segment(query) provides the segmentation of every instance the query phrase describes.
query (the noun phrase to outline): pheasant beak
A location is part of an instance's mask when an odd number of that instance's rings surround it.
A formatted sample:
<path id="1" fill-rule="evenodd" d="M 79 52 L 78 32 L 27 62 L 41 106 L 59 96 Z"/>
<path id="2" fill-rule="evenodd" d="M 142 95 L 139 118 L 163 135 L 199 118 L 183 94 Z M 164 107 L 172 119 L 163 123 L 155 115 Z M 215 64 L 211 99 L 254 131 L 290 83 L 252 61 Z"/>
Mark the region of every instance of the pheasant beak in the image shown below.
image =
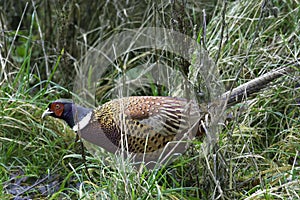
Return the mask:
<path id="1" fill-rule="evenodd" d="M 41 117 L 41 119 L 43 119 L 47 116 L 51 115 L 53 112 L 54 111 L 50 111 L 49 108 L 48 109 L 44 111 Z"/>

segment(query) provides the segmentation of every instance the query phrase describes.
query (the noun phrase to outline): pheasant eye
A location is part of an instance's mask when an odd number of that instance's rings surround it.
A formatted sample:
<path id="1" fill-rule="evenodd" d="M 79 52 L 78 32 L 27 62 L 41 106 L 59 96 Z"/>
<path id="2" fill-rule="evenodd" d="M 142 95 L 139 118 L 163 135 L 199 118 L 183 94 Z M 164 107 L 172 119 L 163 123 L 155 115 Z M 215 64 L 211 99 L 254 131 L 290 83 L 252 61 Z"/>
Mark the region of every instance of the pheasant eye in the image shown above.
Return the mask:
<path id="1" fill-rule="evenodd" d="M 55 108 L 56 110 L 60 109 L 60 105 L 59 104 L 55 104 Z"/>

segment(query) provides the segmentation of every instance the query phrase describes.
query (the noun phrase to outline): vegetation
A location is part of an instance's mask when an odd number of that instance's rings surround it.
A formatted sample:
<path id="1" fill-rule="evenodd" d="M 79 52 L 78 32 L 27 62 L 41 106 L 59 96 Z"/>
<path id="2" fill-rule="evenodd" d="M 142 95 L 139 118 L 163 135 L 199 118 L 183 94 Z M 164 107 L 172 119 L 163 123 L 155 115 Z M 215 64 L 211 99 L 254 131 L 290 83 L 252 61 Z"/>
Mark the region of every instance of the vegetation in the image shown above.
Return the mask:
<path id="1" fill-rule="evenodd" d="M 82 103 L 87 103 L 73 88 L 83 65 L 91 62 L 89 55 L 90 47 L 95 47 L 113 35 L 129 29 L 144 27 L 161 27 L 175 30 L 197 40 L 216 66 L 225 88 L 229 89 L 232 85 L 237 86 L 284 64 L 299 60 L 300 44 L 300 6 L 298 0 L 270 1 L 266 0 L 240 1 L 180 1 L 93 1 L 89 2 L 81 0 L 63 1 L 3 1 L 0 5 L 1 44 L 0 103 L 0 199 L 42 198 L 47 199 L 294 199 L 300 199 L 300 169 L 299 165 L 300 137 L 300 111 L 299 68 L 276 81 L 265 90 L 226 111 L 231 120 L 224 122 L 217 135 L 217 141 L 211 149 L 204 149 L 205 141 L 194 140 L 192 147 L 172 164 L 152 170 L 134 168 L 129 160 L 124 160 L 85 143 L 85 146 L 90 151 L 85 151 L 86 161 L 82 160 L 80 143 L 75 141 L 75 135 L 66 124 L 59 120 L 49 118 L 45 121 L 41 121 L 41 115 L 50 101 L 60 98 L 71 98 Z M 158 61 L 172 67 L 188 77 L 192 69 L 191 64 L 177 55 L 166 51 L 146 48 L 141 50 L 132 49 L 116 59 L 98 78 L 97 88 L 94 92 L 98 105 L 115 97 L 116 81 L 128 71 L 146 63 Z M 154 83 L 135 90 L 135 95 L 168 95 L 171 89 Z M 200 79 L 195 85 L 196 91 L 206 91 Z M 140 73 L 133 71 L 131 75 Z"/>

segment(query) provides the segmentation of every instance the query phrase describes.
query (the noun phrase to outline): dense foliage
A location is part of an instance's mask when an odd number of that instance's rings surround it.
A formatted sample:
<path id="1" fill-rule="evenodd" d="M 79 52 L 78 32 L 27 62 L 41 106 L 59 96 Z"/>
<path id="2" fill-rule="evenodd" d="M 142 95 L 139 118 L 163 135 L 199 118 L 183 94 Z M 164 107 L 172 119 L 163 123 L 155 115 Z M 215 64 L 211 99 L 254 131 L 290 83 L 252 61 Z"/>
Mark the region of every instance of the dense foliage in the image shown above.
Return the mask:
<path id="1" fill-rule="evenodd" d="M 161 27 L 175 30 L 195 39 L 208 53 L 211 59 L 215 63 L 226 88 L 239 85 L 286 63 L 299 59 L 300 43 L 300 6 L 298 0 L 270 1 L 266 0 L 240 1 L 111 1 L 93 1 L 73 0 L 65 1 L 42 0 L 38 1 L 0 1 L 1 47 L 0 102 L 0 199 L 21 199 L 32 198 L 65 199 L 81 198 L 96 199 L 245 199 L 267 198 L 300 199 L 299 179 L 300 121 L 299 108 L 300 97 L 299 88 L 299 68 L 295 73 L 286 75 L 268 88 L 246 101 L 230 109 L 231 121 L 227 121 L 218 132 L 218 141 L 208 153 L 202 150 L 202 141 L 195 140 L 192 148 L 172 164 L 156 170 L 136 169 L 128 161 L 103 152 L 86 151 L 86 163 L 82 160 L 80 143 L 75 141 L 75 135 L 63 122 L 50 118 L 46 121 L 41 120 L 41 114 L 51 99 L 76 97 L 72 90 L 74 82 L 90 48 L 96 46 L 112 35 L 128 29 L 144 27 Z M 191 65 L 180 57 L 168 52 L 146 49 L 142 52 L 134 50 L 112 62 L 112 66 L 99 77 L 96 95 L 99 104 L 112 99 L 111 92 L 116 86 L 115 82 L 120 76 L 120 72 L 114 66 L 118 65 L 123 73 L 151 60 L 155 61 L 162 58 L 161 62 L 176 68 L 188 77 Z M 168 89 L 155 84 L 136 91 L 135 95 L 168 95 Z M 88 177 L 86 168 L 92 177 Z"/>

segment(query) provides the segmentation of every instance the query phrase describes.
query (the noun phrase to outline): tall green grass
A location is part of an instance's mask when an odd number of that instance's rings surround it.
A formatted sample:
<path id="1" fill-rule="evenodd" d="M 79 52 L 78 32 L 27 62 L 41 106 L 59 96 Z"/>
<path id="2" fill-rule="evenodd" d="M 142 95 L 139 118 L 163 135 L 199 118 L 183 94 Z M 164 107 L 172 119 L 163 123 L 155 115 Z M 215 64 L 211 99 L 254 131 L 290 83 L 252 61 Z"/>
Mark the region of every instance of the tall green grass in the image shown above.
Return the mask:
<path id="1" fill-rule="evenodd" d="M 97 155 L 86 151 L 86 165 L 93 180 L 89 180 L 81 155 L 80 143 L 75 142 L 75 135 L 65 123 L 52 118 L 42 121 L 40 117 L 50 100 L 72 95 L 72 91 L 52 81 L 58 76 L 57 71 L 61 67 L 61 60 L 65 51 L 60 51 L 54 60 L 46 78 L 37 73 L 35 54 L 44 51 L 36 42 L 38 26 L 36 15 L 32 14 L 30 21 L 31 25 L 28 32 L 15 30 L 6 35 L 12 50 L 7 58 L 5 67 L 2 62 L 0 101 L 0 199 L 23 198 L 68 199 L 215 199 L 298 199 L 300 194 L 299 179 L 300 124 L 299 105 L 299 69 L 293 74 L 289 74 L 278 80 L 267 89 L 259 93 L 248 101 L 237 105 L 230 109 L 231 120 L 222 125 L 217 145 L 211 152 L 205 153 L 201 150 L 202 141 L 195 141 L 190 150 L 170 165 L 153 170 L 134 168 L 129 160 L 124 160 L 104 152 Z M 229 88 L 231 84 L 239 85 L 287 62 L 299 59 L 300 43 L 300 14 L 300 8 L 297 1 L 289 0 L 282 3 L 278 1 L 235 1 L 217 5 L 206 30 L 198 36 L 205 38 L 204 43 L 212 59 L 216 60 L 225 85 Z M 103 79 L 108 83 L 117 76 L 109 71 Z M 100 94 L 104 96 L 111 88 L 107 88 L 107 84 L 100 85 Z M 17 45 L 15 35 L 22 38 L 23 45 Z M 151 84 L 150 92 L 157 94 L 157 88 Z M 167 11 L 167 7 L 161 7 L 162 13 L 168 15 Z M 152 25 L 144 21 L 144 26 Z M 105 14 L 110 16 L 108 8 Z"/>

